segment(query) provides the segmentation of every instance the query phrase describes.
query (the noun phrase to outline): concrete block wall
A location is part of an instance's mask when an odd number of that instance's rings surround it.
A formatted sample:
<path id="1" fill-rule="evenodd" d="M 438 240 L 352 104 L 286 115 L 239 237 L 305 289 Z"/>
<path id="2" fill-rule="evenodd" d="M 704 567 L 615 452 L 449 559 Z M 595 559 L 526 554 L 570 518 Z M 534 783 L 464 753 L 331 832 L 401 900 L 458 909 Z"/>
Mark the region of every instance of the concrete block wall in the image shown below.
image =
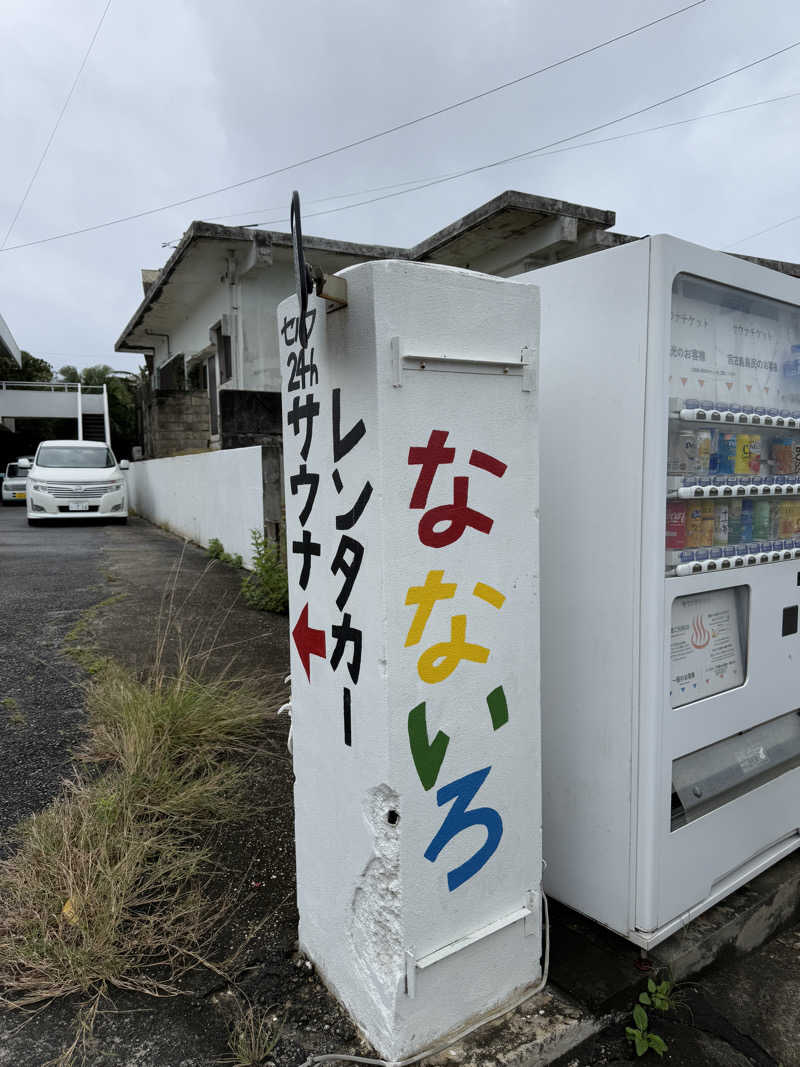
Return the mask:
<path id="1" fill-rule="evenodd" d="M 228 553 L 241 555 L 246 566 L 252 566 L 251 530 L 264 530 L 264 505 L 262 447 L 249 447 L 133 462 L 127 476 L 130 505 L 143 517 L 205 547 L 215 538 L 221 541 Z"/>
<path id="2" fill-rule="evenodd" d="M 209 400 L 207 390 L 152 391 L 147 387 L 142 394 L 143 441 L 146 455 L 151 458 L 159 458 L 193 450 L 204 450 L 209 447 L 210 425 Z"/>

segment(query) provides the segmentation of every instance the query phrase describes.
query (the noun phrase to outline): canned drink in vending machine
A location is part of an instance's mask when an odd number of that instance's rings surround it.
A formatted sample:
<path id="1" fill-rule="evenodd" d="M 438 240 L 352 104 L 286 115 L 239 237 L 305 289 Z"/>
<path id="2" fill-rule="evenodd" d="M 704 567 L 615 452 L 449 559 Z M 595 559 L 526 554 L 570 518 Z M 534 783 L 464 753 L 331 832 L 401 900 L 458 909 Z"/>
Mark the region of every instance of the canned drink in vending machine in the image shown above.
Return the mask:
<path id="1" fill-rule="evenodd" d="M 667 500 L 666 527 L 666 550 L 671 551 L 679 551 L 686 548 L 687 528 L 687 518 L 688 502 L 684 500 Z"/>

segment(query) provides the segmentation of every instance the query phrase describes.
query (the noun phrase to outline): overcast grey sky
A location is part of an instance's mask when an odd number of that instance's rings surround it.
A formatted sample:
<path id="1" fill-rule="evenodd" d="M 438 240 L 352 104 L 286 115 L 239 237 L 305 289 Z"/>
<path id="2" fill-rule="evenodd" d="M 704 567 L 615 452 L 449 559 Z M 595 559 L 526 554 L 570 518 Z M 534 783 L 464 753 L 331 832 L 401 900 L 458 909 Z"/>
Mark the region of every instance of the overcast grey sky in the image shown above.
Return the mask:
<path id="1" fill-rule="evenodd" d="M 241 180 L 348 142 L 507 81 L 684 6 L 691 0 L 562 0 L 557 4 L 518 0 L 409 0 L 400 5 L 362 0 L 292 4 L 260 0 L 162 0 L 156 5 L 113 0 L 82 75 L 8 244 L 16 245 L 151 208 Z M 465 169 L 560 139 L 695 85 L 800 40 L 800 5 L 794 0 L 707 0 L 701 6 L 595 53 L 485 99 L 351 151 L 196 203 L 84 235 L 0 253 L 0 309 L 20 346 L 58 366 L 107 362 L 120 369 L 136 369 L 137 357 L 113 354 L 114 342 L 141 299 L 140 267 L 161 267 L 171 251 L 161 244 L 177 239 L 193 218 L 217 218 L 232 225 L 267 221 L 280 230 L 293 187 L 300 190 L 306 215 L 351 201 L 311 204 L 312 200 Z M 618 231 L 637 235 L 665 232 L 720 249 L 800 212 L 798 192 L 800 96 L 766 106 L 593 147 L 521 161 L 374 204 L 306 220 L 305 231 L 332 238 L 407 246 L 413 244 L 509 187 L 616 211 Z M 0 67 L 0 240 L 11 222 L 105 6 L 106 0 L 2 0 L 0 19 L 3 58 Z M 800 48 L 595 136 L 599 138 L 800 91 Z M 737 246 L 735 251 L 800 262 L 800 219 Z"/>

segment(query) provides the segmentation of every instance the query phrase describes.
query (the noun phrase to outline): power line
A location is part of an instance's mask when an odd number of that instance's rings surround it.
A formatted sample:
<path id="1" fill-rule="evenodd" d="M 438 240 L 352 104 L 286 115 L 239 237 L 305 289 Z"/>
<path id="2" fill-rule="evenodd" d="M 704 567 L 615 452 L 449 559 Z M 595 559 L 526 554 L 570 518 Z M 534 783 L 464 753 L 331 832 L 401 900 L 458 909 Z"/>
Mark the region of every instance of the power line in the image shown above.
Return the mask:
<path id="1" fill-rule="evenodd" d="M 782 221 L 747 236 L 737 241 L 727 245 L 728 248 L 736 247 L 750 240 L 796 221 L 800 219 L 800 215 L 795 215 Z"/>
<path id="2" fill-rule="evenodd" d="M 70 237 L 145 217 L 245 186 L 333 156 L 374 141 L 432 118 L 445 114 L 598 51 L 704 4 L 708 0 L 693 0 L 693 2 L 677 10 L 531 72 L 446 106 L 335 148 L 235 183 L 153 208 L 91 226 L 31 242 L 22 243 L 5 248 L 5 240 L 0 251 L 9 251 Z"/>
<path id="3" fill-rule="evenodd" d="M 635 137 L 646 134 L 726 115 L 799 97 L 800 90 L 786 94 L 691 117 L 623 133 L 550 150 L 533 150 L 529 157 L 536 158 L 564 153 Z M 313 199 L 303 201 L 307 204 L 314 204 L 377 192 L 404 188 L 411 185 L 422 187 L 424 183 L 448 176 L 439 176 L 411 179 L 401 182 Z M 284 205 L 277 206 L 256 208 L 220 216 L 211 216 L 206 221 L 211 221 L 282 210 Z M 288 217 L 283 217 L 258 223 L 242 224 L 251 227 L 273 225 L 278 222 L 288 221 Z M 303 213 L 306 218 L 322 213 Z M 174 242 L 164 242 L 164 246 Z"/>
<path id="4" fill-rule="evenodd" d="M 315 217 L 350 210 L 425 189 L 473 174 L 505 165 L 532 156 L 543 154 L 568 142 L 646 113 L 666 104 L 678 100 L 786 53 L 800 46 L 798 41 L 709 80 L 643 107 L 546 144 L 497 160 L 421 182 L 408 189 L 404 189 L 339 207 L 308 213 L 305 218 Z M 157 209 L 85 228 L 9 247 L 0 251 L 7 251 L 34 246 L 101 229 L 151 214 L 163 209 Z M 270 226 L 279 219 L 263 224 Z"/>
<path id="5" fill-rule="evenodd" d="M 417 185 L 412 189 L 405 189 L 351 204 L 306 214 L 305 218 L 317 217 L 349 210 L 425 189 L 476 173 L 508 164 L 534 155 L 547 154 L 547 150 L 637 116 L 701 90 L 776 57 L 800 46 L 799 41 L 710 80 L 634 111 L 594 126 L 583 131 L 532 149 L 488 163 L 449 174 Z M 265 224 L 270 226 L 281 219 Z"/>
<path id="6" fill-rule="evenodd" d="M 108 0 L 90 41 L 68 93 L 22 198 L 0 246 L 0 251 L 4 250 L 11 233 L 21 213 L 42 166 L 83 71 L 111 4 L 111 0 Z"/>

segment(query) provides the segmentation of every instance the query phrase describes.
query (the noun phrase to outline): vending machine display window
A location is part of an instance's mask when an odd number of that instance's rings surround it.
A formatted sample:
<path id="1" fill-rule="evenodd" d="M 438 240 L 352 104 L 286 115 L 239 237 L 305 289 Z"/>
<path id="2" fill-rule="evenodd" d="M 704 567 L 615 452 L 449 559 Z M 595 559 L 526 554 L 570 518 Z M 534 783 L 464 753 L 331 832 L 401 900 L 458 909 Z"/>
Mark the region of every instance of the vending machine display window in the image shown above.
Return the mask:
<path id="1" fill-rule="evenodd" d="M 800 557 L 800 316 L 793 305 L 681 273 L 673 281 L 670 321 L 666 542 L 666 574 L 673 576 L 736 568 Z"/>

